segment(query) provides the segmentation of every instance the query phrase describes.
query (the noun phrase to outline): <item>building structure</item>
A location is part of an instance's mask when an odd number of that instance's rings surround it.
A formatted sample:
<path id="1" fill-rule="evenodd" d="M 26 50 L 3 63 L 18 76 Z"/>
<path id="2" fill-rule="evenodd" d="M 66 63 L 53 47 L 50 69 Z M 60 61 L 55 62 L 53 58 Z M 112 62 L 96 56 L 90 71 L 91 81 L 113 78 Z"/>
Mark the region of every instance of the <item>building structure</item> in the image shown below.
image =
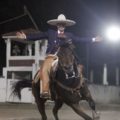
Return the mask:
<path id="1" fill-rule="evenodd" d="M 3 77 L 5 77 L 0 80 L 2 82 L 1 86 L 2 92 L 0 95 L 1 98 L 3 98 L 5 99 L 1 101 L 14 102 L 32 102 L 33 100 L 32 94 L 31 93 L 31 89 L 27 88 L 22 90 L 25 92 L 22 92 L 22 99 L 20 100 L 17 99 L 17 97 L 11 95 L 12 91 L 12 89 L 11 88 L 14 83 L 19 80 L 26 80 L 24 79 L 32 80 L 36 72 L 39 68 L 41 63 L 44 59 L 46 54 L 47 44 L 47 40 L 42 41 L 38 40 L 34 42 L 33 41 L 21 40 L 17 39 L 15 35 L 16 33 L 17 32 L 13 32 L 2 35 L 4 40 L 5 40 L 6 46 L 6 67 L 3 68 Z M 32 29 L 28 29 L 23 31 L 26 33 L 37 32 L 39 32 Z"/>

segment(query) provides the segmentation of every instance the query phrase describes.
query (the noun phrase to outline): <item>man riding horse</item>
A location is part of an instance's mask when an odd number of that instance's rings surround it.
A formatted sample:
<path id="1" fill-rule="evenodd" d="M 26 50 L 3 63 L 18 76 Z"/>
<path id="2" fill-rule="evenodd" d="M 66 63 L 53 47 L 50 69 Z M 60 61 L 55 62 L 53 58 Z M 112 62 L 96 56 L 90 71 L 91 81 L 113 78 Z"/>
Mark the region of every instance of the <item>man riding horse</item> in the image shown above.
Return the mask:
<path id="1" fill-rule="evenodd" d="M 86 38 L 81 38 L 76 36 L 71 33 L 67 32 L 65 32 L 65 28 L 72 25 L 76 24 L 76 22 L 72 20 L 66 19 L 65 15 L 61 14 L 60 14 L 57 19 L 55 19 L 47 21 L 48 24 L 54 26 L 56 26 L 57 29 L 55 30 L 49 29 L 48 31 L 44 32 L 37 33 L 31 34 L 26 35 L 25 33 L 21 32 L 17 32 L 17 37 L 21 39 L 30 40 L 36 40 L 40 39 L 41 40 L 48 39 L 48 42 L 47 55 L 42 65 L 41 66 L 39 74 L 40 79 L 42 82 L 42 90 L 40 90 L 41 95 L 40 96 L 44 98 L 48 98 L 50 97 L 49 88 L 50 75 L 50 71 L 52 67 L 53 62 L 57 59 L 56 52 L 58 52 L 60 46 L 66 43 L 66 42 L 70 44 L 74 43 L 75 42 L 86 42 L 90 41 L 90 39 Z M 78 60 L 78 71 L 81 71 L 81 65 Z M 91 43 L 92 42 L 98 42 L 99 40 L 100 39 L 96 39 L 93 41 L 91 37 Z M 80 76 L 82 75 L 81 72 L 79 72 Z"/>

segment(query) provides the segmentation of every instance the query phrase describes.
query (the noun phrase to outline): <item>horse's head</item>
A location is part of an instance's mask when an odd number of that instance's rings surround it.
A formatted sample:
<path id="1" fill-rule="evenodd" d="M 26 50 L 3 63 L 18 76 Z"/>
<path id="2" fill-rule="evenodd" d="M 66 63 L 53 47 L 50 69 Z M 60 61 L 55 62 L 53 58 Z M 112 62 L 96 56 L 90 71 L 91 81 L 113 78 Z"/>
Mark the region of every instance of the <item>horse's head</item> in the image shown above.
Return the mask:
<path id="1" fill-rule="evenodd" d="M 68 76 L 73 76 L 73 74 L 75 74 L 74 66 L 75 60 L 75 59 L 72 48 L 68 45 L 65 46 L 65 45 L 61 47 L 60 48 L 58 55 L 59 59 L 59 64 L 60 66 L 63 70 Z"/>

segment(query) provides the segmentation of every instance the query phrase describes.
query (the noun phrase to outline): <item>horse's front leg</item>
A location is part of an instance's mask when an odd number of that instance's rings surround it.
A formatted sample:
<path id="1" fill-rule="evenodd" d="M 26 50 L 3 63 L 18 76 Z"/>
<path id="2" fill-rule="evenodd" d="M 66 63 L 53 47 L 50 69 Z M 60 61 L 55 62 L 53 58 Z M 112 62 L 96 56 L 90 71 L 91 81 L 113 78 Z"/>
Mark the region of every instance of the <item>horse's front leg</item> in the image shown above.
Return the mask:
<path id="1" fill-rule="evenodd" d="M 58 99 L 56 100 L 55 101 L 55 105 L 53 109 L 53 113 L 55 118 L 55 120 L 59 120 L 58 115 L 58 110 L 62 107 L 63 103 L 64 102 L 59 99 Z"/>
<path id="2" fill-rule="evenodd" d="M 76 104 L 69 104 L 69 105 L 75 112 L 86 120 L 93 120 L 90 116 L 85 113 L 84 113 L 79 104 L 80 103 Z"/>

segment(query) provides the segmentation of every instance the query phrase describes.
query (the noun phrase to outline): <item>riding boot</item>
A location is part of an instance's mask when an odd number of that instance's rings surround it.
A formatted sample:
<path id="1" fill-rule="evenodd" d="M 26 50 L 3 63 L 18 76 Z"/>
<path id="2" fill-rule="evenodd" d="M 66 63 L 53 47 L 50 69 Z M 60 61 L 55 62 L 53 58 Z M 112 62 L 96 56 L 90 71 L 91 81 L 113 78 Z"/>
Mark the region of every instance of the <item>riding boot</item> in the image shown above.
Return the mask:
<path id="1" fill-rule="evenodd" d="M 49 87 L 49 83 L 48 79 L 44 80 L 41 80 L 41 84 L 40 97 L 45 98 L 50 98 Z"/>

